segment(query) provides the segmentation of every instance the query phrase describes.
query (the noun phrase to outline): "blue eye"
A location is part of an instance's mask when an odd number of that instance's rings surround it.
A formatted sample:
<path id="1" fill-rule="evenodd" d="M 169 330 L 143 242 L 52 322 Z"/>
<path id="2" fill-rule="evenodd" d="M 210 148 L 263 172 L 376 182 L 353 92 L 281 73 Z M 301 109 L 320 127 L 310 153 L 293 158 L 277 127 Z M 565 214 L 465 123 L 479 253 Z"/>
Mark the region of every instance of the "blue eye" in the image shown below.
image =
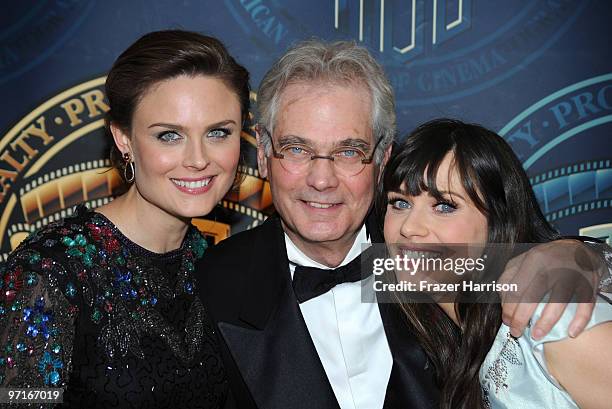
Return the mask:
<path id="1" fill-rule="evenodd" d="M 306 158 L 310 155 L 310 152 L 307 147 L 298 145 L 291 145 L 284 147 L 281 152 L 287 156 L 296 159 L 302 159 L 302 160 Z"/>
<path id="2" fill-rule="evenodd" d="M 226 128 L 215 128 L 217 129 L 213 129 L 208 133 L 208 137 L 215 138 L 221 138 L 219 139 L 225 138 L 232 133 L 231 132 L 230 130 Z"/>
<path id="3" fill-rule="evenodd" d="M 165 142 L 171 143 L 176 142 L 181 139 L 182 139 L 182 136 L 177 133 L 173 131 L 165 131 L 158 135 L 157 138 L 162 141 Z"/>
<path id="4" fill-rule="evenodd" d="M 408 201 L 401 199 L 391 198 L 388 202 L 394 209 L 401 210 L 411 209 L 411 205 Z"/>
<path id="5" fill-rule="evenodd" d="M 359 150 L 355 149 L 343 149 L 341 150 L 335 151 L 333 155 L 341 159 L 356 159 L 360 157 L 364 157 L 364 156 Z"/>
<path id="6" fill-rule="evenodd" d="M 457 206 L 455 204 L 448 202 L 439 202 L 434 206 L 435 210 L 441 213 L 446 213 L 446 214 L 455 212 L 457 210 Z"/>

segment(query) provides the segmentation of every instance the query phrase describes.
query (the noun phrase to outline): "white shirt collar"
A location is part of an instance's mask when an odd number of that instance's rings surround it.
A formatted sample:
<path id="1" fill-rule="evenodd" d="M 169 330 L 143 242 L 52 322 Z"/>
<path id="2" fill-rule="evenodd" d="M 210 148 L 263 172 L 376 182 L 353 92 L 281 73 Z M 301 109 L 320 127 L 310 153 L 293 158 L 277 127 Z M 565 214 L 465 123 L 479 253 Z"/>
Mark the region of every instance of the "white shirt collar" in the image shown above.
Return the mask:
<path id="1" fill-rule="evenodd" d="M 284 233 L 288 259 L 290 263 L 303 266 L 320 268 L 325 269 L 330 269 L 330 267 L 324 265 L 312 259 L 303 253 L 292 241 L 286 233 Z M 365 244 L 369 245 L 371 242 L 367 235 L 365 225 L 363 225 L 356 237 L 354 242 L 349 251 L 339 266 L 347 264 L 359 255 L 364 250 L 363 245 Z M 292 267 L 291 272 L 293 278 L 293 269 Z"/>

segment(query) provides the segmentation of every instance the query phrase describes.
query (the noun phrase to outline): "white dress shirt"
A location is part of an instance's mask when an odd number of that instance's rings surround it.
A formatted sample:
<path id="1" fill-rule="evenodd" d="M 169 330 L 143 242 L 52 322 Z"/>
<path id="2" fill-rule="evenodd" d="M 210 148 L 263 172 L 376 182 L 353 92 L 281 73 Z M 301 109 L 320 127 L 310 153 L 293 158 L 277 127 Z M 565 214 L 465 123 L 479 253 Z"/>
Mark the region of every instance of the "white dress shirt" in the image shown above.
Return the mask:
<path id="1" fill-rule="evenodd" d="M 382 408 L 393 362 L 372 285 L 364 285 L 363 300 L 369 302 L 362 302 L 362 281 L 351 283 L 344 283 L 336 286 L 328 292 L 300 304 L 300 308 L 311 337 L 338 402 L 342 409 L 371 409 Z M 296 247 L 285 233 L 285 240 L 292 279 L 296 264 L 310 267 L 329 268 L 311 259 Z M 363 244 L 371 244 L 364 225 L 341 265 L 347 264 L 361 253 Z M 373 280 L 371 276 L 364 280 Z"/>

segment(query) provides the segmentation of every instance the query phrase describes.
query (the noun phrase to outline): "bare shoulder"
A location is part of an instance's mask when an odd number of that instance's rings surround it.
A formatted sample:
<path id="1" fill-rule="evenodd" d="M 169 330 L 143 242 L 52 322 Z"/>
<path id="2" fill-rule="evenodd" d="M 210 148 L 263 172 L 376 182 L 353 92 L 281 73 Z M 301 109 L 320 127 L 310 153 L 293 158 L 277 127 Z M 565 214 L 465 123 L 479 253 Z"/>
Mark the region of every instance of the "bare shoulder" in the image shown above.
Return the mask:
<path id="1" fill-rule="evenodd" d="M 547 364 L 549 371 L 566 390 L 581 408 L 609 408 L 610 401 L 612 401 L 612 389 L 609 385 L 609 381 L 612 377 L 612 320 L 596 325 L 575 338 L 567 338 L 558 341 L 546 343 L 544 349 Z"/>

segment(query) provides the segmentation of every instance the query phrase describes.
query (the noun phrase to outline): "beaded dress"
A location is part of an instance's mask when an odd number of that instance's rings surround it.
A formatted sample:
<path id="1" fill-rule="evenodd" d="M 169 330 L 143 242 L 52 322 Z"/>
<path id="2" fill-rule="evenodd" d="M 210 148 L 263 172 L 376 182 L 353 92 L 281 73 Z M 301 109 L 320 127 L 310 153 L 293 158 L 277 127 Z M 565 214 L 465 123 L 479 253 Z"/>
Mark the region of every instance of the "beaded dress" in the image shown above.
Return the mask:
<path id="1" fill-rule="evenodd" d="M 194 265 L 206 250 L 206 241 L 194 226 L 190 227 L 180 248 L 163 254 L 153 253 L 130 241 L 104 216 L 80 206 L 76 208 L 74 216 L 52 224 L 33 234 L 13 252 L 3 267 L 0 285 L 0 387 L 64 387 L 64 407 L 103 408 L 217 408 L 223 405 L 227 396 L 228 385 L 216 343 L 216 338 L 205 309 L 194 288 Z"/>

